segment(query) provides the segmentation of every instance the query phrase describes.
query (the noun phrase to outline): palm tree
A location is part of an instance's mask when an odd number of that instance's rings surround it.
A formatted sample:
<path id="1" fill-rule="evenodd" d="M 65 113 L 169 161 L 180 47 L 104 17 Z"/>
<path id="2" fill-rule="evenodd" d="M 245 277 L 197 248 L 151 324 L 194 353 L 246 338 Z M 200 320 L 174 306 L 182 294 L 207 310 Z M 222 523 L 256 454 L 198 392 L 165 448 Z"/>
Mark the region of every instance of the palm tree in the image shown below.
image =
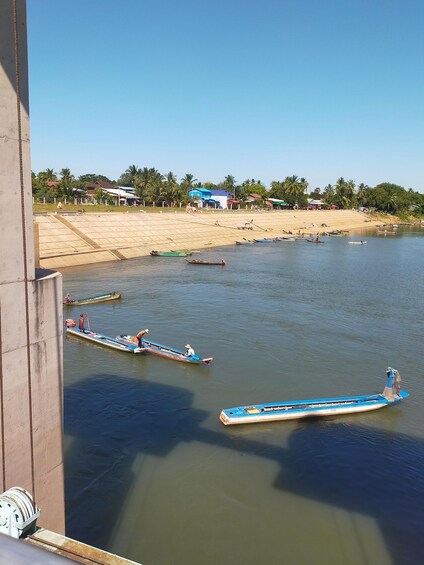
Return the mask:
<path id="1" fill-rule="evenodd" d="M 57 181 L 57 176 L 53 169 L 46 169 L 44 173 L 45 175 L 45 179 L 48 181 Z"/>
<path id="2" fill-rule="evenodd" d="M 236 192 L 235 178 L 231 175 L 227 175 L 224 180 L 222 184 L 225 190 L 226 190 L 234 195 L 234 197 L 237 197 Z"/>
<path id="3" fill-rule="evenodd" d="M 194 178 L 194 175 L 188 173 L 181 179 L 181 183 L 187 191 L 187 192 L 193 188 L 195 183 L 197 182 L 197 179 Z"/>
<path id="4" fill-rule="evenodd" d="M 369 188 L 368 186 L 363 183 L 361 183 L 358 187 L 358 191 L 357 195 L 360 206 L 364 206 L 366 202 L 367 192 Z"/>
<path id="5" fill-rule="evenodd" d="M 163 192 L 162 194 L 166 202 L 171 205 L 175 205 L 178 201 L 180 194 L 179 186 L 177 182 L 176 176 L 170 171 L 166 176 L 163 187 Z"/>
<path id="6" fill-rule="evenodd" d="M 69 168 L 63 168 L 60 172 L 61 179 L 60 183 L 65 195 L 70 195 L 72 194 L 72 190 L 74 187 L 74 183 L 75 179 L 71 172 Z"/>
<path id="7" fill-rule="evenodd" d="M 331 206 L 334 202 L 335 196 L 335 192 L 334 187 L 330 184 L 328 184 L 324 189 L 323 195 L 323 199 L 326 205 Z"/>
<path id="8" fill-rule="evenodd" d="M 141 169 L 135 165 L 130 165 L 126 170 L 124 174 L 119 180 L 124 181 L 124 183 L 123 184 L 132 186 L 135 189 L 137 189 L 140 173 L 141 175 Z"/>
<path id="9" fill-rule="evenodd" d="M 351 206 L 354 194 L 355 184 L 353 180 L 345 181 L 344 177 L 340 177 L 337 181 L 335 187 L 335 194 L 337 203 L 343 208 L 348 208 Z"/>
<path id="10" fill-rule="evenodd" d="M 144 167 L 138 176 L 138 184 L 136 190 L 137 196 L 152 203 L 158 202 L 162 198 L 163 182 L 163 177 L 159 171 L 154 168 L 150 168 Z"/>

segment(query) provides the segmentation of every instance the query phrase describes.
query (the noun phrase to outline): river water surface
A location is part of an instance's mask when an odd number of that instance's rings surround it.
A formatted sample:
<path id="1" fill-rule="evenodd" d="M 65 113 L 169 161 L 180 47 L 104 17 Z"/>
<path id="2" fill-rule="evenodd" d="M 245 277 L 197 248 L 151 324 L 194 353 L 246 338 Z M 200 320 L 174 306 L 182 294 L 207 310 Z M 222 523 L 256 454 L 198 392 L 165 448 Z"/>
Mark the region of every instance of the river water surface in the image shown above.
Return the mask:
<path id="1" fill-rule="evenodd" d="M 67 535 L 147 565 L 307 564 L 320 563 L 339 565 L 424 563 L 424 437 L 423 387 L 424 367 L 422 341 L 424 313 L 424 229 L 403 228 L 394 236 L 361 235 L 350 238 L 326 238 L 321 246 L 300 241 L 207 249 L 200 257 L 226 259 L 226 268 L 190 266 L 181 258 L 145 258 L 64 270 L 64 290 L 79 298 L 117 289 L 123 293 L 123 300 L 67 310 L 66 318 L 88 312 L 90 328 L 110 336 L 150 328 L 150 340 L 182 348 L 189 342 L 198 354 L 215 359 L 210 367 L 196 367 L 151 356 L 132 356 L 102 348 L 69 336 L 64 343 L 65 391 L 65 463 Z M 399 370 L 410 397 L 395 406 L 369 413 L 324 419 L 226 427 L 217 419 L 221 409 L 251 403 L 381 392 L 385 383 L 385 368 L 390 365 Z M 349 245 L 347 241 L 367 238 L 368 245 Z"/>

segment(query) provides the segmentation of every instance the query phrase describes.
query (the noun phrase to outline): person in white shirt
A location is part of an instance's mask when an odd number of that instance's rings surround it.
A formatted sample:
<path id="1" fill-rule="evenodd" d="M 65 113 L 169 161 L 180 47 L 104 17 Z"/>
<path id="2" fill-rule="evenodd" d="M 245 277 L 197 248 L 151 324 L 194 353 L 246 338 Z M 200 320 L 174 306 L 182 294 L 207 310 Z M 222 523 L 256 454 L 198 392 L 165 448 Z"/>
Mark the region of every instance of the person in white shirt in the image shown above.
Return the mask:
<path id="1" fill-rule="evenodd" d="M 188 344 L 184 346 L 186 350 L 185 352 L 185 356 L 190 357 L 195 355 L 195 353 L 193 349 L 190 344 Z"/>

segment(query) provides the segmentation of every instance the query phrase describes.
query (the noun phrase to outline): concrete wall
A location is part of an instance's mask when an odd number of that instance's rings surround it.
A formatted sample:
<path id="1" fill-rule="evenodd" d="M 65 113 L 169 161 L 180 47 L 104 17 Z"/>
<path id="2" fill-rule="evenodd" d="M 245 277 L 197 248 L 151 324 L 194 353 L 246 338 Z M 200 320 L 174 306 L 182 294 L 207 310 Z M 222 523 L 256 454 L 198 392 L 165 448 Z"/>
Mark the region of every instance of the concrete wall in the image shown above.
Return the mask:
<path id="1" fill-rule="evenodd" d="M 62 454 L 62 303 L 62 279 L 60 273 L 35 270 L 29 135 L 28 85 L 25 0 L 1 0 L 0 5 L 0 328 L 0 492 L 14 486 L 20 486 L 31 492 L 42 512 L 38 524 L 60 532 L 64 532 L 64 500 Z"/>
<path id="2" fill-rule="evenodd" d="M 41 265 L 48 268 L 56 268 L 145 256 L 153 249 L 162 251 L 187 248 L 201 250 L 210 247 L 234 245 L 236 241 L 245 238 L 269 237 L 283 235 L 284 231 L 299 231 L 307 233 L 335 229 L 352 229 L 372 225 L 366 214 L 350 210 L 272 211 L 254 212 L 224 210 L 207 212 L 199 211 L 190 214 L 173 212 L 147 213 L 134 212 L 120 213 L 87 213 L 76 215 L 55 214 L 35 216 L 35 220 L 39 229 L 39 249 Z M 241 230 L 248 223 L 251 230 Z"/>

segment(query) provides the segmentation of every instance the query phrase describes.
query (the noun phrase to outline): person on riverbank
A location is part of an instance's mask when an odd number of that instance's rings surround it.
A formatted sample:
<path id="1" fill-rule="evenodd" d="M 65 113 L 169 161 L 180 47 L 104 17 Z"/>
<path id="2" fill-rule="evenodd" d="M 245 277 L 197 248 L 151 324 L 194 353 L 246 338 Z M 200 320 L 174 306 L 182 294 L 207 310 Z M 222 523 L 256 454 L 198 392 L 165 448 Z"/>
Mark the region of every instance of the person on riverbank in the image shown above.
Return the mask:
<path id="1" fill-rule="evenodd" d="M 138 346 L 139 348 L 143 348 L 144 346 L 144 336 L 149 333 L 149 329 L 144 329 L 142 330 L 136 334 L 136 337 L 138 342 Z"/>

